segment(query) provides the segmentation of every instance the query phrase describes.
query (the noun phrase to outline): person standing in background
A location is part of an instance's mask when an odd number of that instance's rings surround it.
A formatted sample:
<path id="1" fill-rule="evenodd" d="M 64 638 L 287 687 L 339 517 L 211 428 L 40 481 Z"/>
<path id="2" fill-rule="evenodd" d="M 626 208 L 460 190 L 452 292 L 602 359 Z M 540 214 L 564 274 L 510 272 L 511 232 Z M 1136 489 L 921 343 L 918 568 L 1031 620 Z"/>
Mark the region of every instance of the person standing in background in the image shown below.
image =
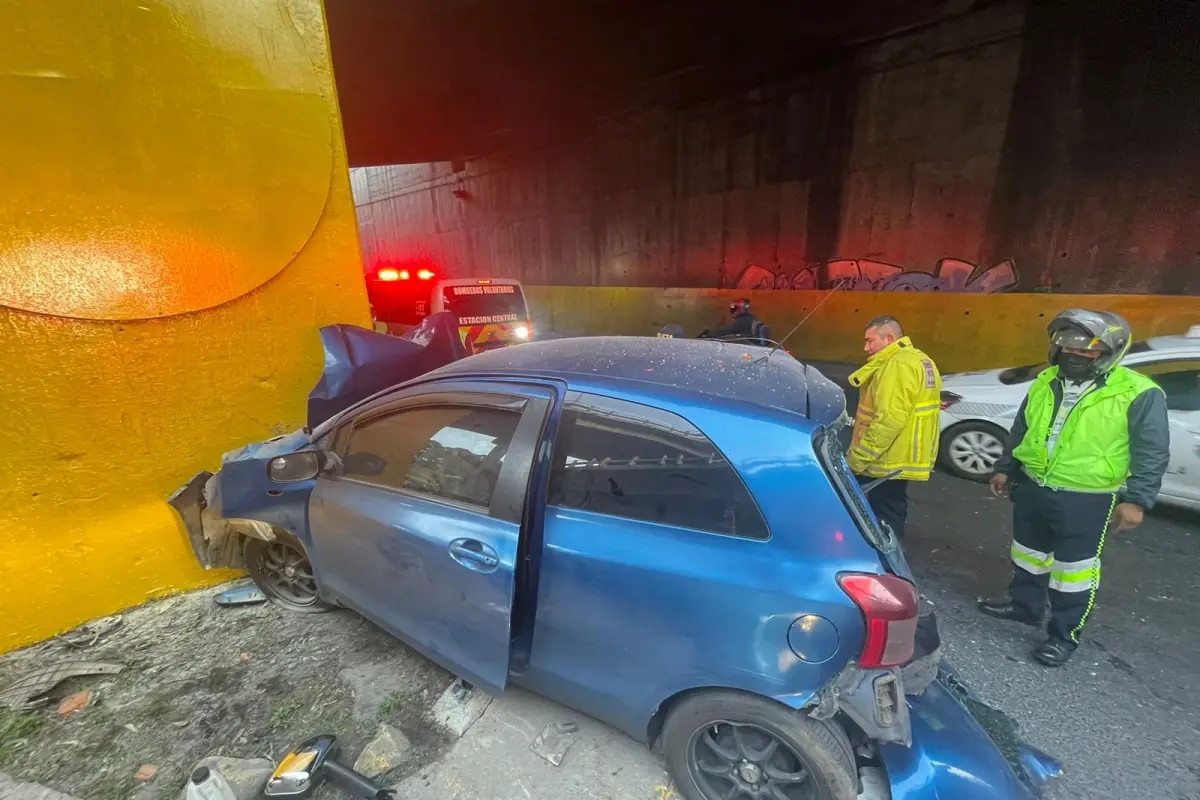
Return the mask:
<path id="1" fill-rule="evenodd" d="M 889 478 L 867 492 L 868 502 L 878 518 L 889 525 L 898 537 L 904 537 L 908 510 L 907 482 L 929 480 L 938 453 L 941 376 L 933 360 L 912 344 L 896 318 L 883 316 L 869 322 L 864 335 L 864 349 L 869 355 L 866 365 L 850 375 L 849 384 L 860 390 L 852 441 L 847 458 L 851 469 L 863 485 L 882 478 Z"/>

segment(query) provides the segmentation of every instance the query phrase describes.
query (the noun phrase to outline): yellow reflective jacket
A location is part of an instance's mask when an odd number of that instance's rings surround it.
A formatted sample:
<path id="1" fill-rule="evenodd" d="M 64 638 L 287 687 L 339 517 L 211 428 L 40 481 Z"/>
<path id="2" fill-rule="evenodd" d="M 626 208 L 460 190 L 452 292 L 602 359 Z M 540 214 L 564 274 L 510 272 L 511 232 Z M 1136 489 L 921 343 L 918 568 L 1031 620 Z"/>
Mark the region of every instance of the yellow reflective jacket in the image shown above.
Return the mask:
<path id="1" fill-rule="evenodd" d="M 867 363 L 848 378 L 851 385 L 861 389 L 848 463 L 854 473 L 871 477 L 882 477 L 898 469 L 903 470 L 896 477 L 909 480 L 928 480 L 938 454 L 941 376 L 933 360 L 913 345 L 908 337 L 903 337 L 869 358 Z"/>

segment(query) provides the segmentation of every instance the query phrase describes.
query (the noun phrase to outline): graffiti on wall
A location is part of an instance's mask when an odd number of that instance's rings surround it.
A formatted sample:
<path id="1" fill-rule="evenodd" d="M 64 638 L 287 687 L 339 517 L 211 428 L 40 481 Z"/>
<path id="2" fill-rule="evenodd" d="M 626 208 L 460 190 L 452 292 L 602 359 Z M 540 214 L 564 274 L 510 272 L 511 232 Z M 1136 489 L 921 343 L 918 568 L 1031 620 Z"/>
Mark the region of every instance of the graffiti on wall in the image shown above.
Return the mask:
<path id="1" fill-rule="evenodd" d="M 1009 259 L 985 268 L 964 260 L 946 258 L 938 261 L 932 271 L 919 270 L 867 259 L 839 259 L 822 264 L 810 265 L 793 272 L 781 267 L 773 270 L 757 265 L 749 265 L 740 273 L 732 288 L 745 290 L 768 289 L 787 289 L 792 290 L 841 288 L 850 291 L 953 292 L 988 294 L 1008 291 L 1018 286 L 1018 275 L 1013 261 Z"/>

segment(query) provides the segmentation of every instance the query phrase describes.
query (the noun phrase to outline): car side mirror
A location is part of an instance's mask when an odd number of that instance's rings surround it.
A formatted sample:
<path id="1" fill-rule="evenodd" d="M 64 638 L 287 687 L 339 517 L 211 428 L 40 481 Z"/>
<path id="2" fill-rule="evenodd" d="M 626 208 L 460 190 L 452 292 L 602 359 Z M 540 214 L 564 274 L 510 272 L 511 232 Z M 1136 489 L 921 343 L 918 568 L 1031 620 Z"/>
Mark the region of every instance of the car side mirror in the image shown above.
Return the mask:
<path id="1" fill-rule="evenodd" d="M 271 481 L 278 483 L 296 483 L 311 480 L 325 473 L 337 471 L 342 466 L 338 458 L 327 451 L 320 450 L 316 451 L 304 451 L 276 457 L 268 461 L 268 475 Z"/>

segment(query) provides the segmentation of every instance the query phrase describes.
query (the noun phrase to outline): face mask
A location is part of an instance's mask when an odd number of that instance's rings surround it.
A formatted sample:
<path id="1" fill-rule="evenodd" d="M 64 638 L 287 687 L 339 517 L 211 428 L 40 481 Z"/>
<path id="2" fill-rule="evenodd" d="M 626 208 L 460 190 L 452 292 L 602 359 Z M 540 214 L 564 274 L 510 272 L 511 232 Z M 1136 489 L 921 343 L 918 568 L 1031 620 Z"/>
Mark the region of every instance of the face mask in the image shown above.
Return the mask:
<path id="1" fill-rule="evenodd" d="M 1077 381 L 1087 380 L 1095 377 L 1096 360 L 1085 356 L 1069 353 L 1061 353 L 1056 360 L 1059 367 L 1059 374 L 1066 379 Z"/>

